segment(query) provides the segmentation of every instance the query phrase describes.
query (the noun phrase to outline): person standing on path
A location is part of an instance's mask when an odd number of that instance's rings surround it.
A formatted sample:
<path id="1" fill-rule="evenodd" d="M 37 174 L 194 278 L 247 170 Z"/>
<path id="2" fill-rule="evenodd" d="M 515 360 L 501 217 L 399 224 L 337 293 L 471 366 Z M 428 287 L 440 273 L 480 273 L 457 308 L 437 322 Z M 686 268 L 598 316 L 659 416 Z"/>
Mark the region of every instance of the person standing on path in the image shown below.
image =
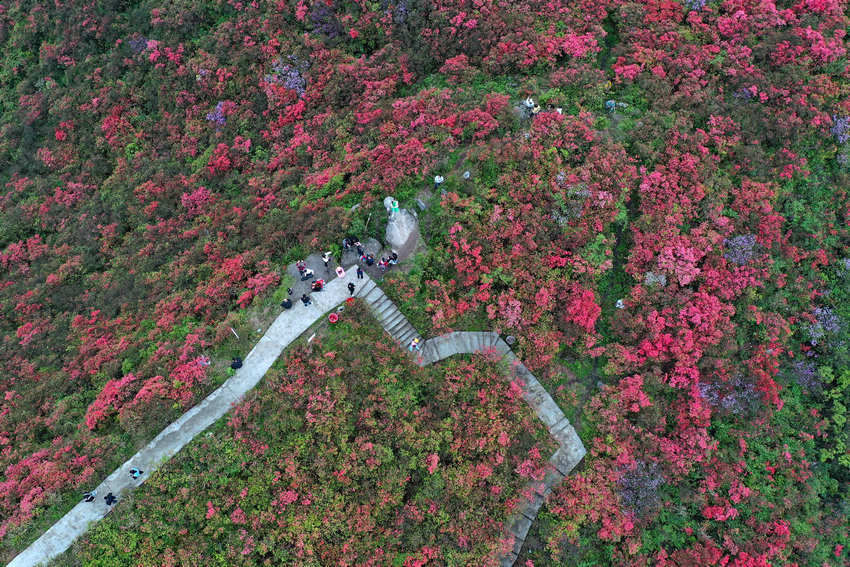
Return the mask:
<path id="1" fill-rule="evenodd" d="M 132 479 L 136 480 L 145 472 L 136 468 L 131 468 L 129 472 L 130 475 Z"/>
<path id="2" fill-rule="evenodd" d="M 358 265 L 357 268 L 357 279 L 363 279 L 363 272 L 362 267 Z"/>
<path id="3" fill-rule="evenodd" d="M 350 296 L 353 296 L 355 288 L 355 286 L 354 284 L 350 282 L 347 286 L 350 293 Z"/>
<path id="4" fill-rule="evenodd" d="M 330 251 L 323 253 L 322 260 L 323 261 L 326 271 L 330 270 L 329 269 L 329 262 L 331 258 L 331 253 Z"/>
<path id="5" fill-rule="evenodd" d="M 301 300 L 305 307 L 310 305 L 311 303 L 310 297 L 306 294 L 302 294 L 301 299 Z"/>
<path id="6" fill-rule="evenodd" d="M 109 492 L 104 498 L 105 501 L 108 506 L 112 506 L 113 504 L 117 502 L 117 498 L 114 496 L 112 492 Z"/>

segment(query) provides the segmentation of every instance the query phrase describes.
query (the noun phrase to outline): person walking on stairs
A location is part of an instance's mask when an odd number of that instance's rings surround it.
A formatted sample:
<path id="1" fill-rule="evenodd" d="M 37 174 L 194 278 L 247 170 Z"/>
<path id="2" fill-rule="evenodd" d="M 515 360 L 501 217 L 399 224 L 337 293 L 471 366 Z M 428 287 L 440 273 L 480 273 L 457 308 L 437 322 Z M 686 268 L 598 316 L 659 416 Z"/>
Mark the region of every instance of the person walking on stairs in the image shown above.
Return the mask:
<path id="1" fill-rule="evenodd" d="M 357 279 L 363 279 L 363 272 L 362 267 L 358 265 L 356 275 L 357 273 Z"/>

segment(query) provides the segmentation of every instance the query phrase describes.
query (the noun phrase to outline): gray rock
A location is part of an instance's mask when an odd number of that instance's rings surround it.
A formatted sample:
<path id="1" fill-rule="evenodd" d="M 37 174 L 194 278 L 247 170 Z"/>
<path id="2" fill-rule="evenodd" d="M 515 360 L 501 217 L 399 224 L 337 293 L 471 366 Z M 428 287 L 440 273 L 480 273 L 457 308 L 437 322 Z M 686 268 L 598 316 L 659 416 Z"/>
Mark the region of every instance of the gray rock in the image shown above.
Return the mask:
<path id="1" fill-rule="evenodd" d="M 348 249 L 343 250 L 340 263 L 346 270 L 351 266 L 356 265 L 359 259 L 356 248 L 353 247 Z"/>
<path id="2" fill-rule="evenodd" d="M 398 212 L 391 214 L 386 229 L 385 241 L 393 248 L 398 249 L 403 248 L 408 241 L 417 229 L 418 222 L 415 216 L 405 209 L 403 209 Z"/>
<path id="3" fill-rule="evenodd" d="M 656 274 L 655 272 L 649 271 L 645 273 L 644 284 L 648 286 L 657 285 L 664 287 L 667 283 L 667 279 L 665 274 Z"/>
<path id="4" fill-rule="evenodd" d="M 380 259 L 380 254 L 383 247 L 381 243 L 377 239 L 373 238 L 369 238 L 364 242 L 362 243 L 365 250 L 367 254 L 372 254 L 376 259 Z"/>

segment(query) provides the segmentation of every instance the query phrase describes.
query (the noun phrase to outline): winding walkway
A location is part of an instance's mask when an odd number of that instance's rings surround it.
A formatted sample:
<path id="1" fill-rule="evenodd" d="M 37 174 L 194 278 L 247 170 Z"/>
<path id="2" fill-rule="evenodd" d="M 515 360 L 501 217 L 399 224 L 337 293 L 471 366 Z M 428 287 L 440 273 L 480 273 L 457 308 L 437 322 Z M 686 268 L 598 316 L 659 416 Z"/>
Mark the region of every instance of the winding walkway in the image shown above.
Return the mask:
<path id="1" fill-rule="evenodd" d="M 364 299 L 387 332 L 404 348 L 419 334 L 377 285 L 367 276 L 358 280 L 352 268 L 343 278 L 335 278 L 327 284 L 322 292 L 312 294 L 313 305 L 305 307 L 298 302 L 291 309 L 282 312 L 243 361 L 243 367 L 211 394 L 166 428 L 142 449 L 107 477 L 97 488 L 97 499 L 91 503 L 80 502 L 13 560 L 7 567 L 33 567 L 47 563 L 68 549 L 76 539 L 83 535 L 91 524 L 104 518 L 111 511 L 102 498 L 111 491 L 119 499 L 137 486 L 194 438 L 223 416 L 249 391 L 254 388 L 286 347 L 328 311 L 336 307 L 349 297 L 347 285 L 351 281 L 356 287 L 355 295 Z M 422 366 L 459 353 L 498 352 L 509 364 L 510 378 L 520 377 L 524 384 L 524 396 L 561 446 L 552 457 L 544 481 L 530 485 L 534 498 L 524 503 L 507 525 L 508 535 L 514 543 L 514 549 L 501 560 L 502 566 L 512 566 L 545 496 L 584 457 L 585 449 L 572 426 L 542 386 L 495 333 L 469 333 L 457 332 L 425 341 L 416 361 Z M 138 482 L 131 479 L 129 472 L 134 467 L 146 472 Z"/>
<path id="2" fill-rule="evenodd" d="M 518 509 L 506 524 L 506 535 L 513 543 L 513 549 L 501 558 L 501 567 L 513 566 L 524 544 L 528 532 L 545 498 L 584 457 L 586 450 L 572 425 L 545 389 L 498 335 L 492 332 L 453 332 L 424 341 L 416 361 L 421 367 L 458 354 L 482 353 L 496 355 L 508 365 L 506 379 L 511 381 L 518 379 L 523 385 L 523 396 L 561 447 L 550 458 L 542 481 L 530 483 L 525 492 L 532 497 L 524 499 Z M 419 337 L 418 333 L 377 285 L 371 280 L 361 286 L 356 295 L 362 297 L 389 334 L 405 348 L 414 337 Z"/>
<path id="3" fill-rule="evenodd" d="M 560 447 L 550 458 L 542 481 L 529 483 L 526 493 L 532 497 L 522 500 L 520 507 L 508 521 L 506 527 L 507 534 L 512 537 L 514 545 L 512 550 L 501 559 L 501 567 L 510 567 L 514 564 L 523 546 L 528 532 L 545 498 L 584 457 L 586 450 L 572 425 L 545 389 L 536 378 L 518 359 L 507 344 L 494 332 L 454 332 L 426 341 L 419 364 L 423 365 L 438 361 L 455 354 L 480 352 L 498 355 L 507 365 L 507 379 L 512 381 L 518 378 L 523 386 L 523 397 L 536 413 Z"/>

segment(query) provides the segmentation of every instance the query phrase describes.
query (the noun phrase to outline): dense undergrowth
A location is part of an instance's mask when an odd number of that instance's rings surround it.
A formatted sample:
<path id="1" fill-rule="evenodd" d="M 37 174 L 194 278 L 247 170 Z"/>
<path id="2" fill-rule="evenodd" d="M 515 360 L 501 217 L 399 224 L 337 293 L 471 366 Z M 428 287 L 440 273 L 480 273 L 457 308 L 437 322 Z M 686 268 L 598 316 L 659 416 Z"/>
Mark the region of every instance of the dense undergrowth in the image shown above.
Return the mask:
<path id="1" fill-rule="evenodd" d="M 394 276 L 391 294 L 424 330 L 493 329 L 518 337 L 517 350 L 575 421 L 590 452 L 582 465 L 548 500 L 523 559 L 538 564 L 617 564 L 836 565 L 846 562 L 847 520 L 850 279 L 848 172 L 850 157 L 846 2 L 839 0 L 605 1 L 497 3 L 485 0 L 369 2 L 39 2 L 17 0 L 0 3 L 0 332 L 0 559 L 10 558 L 74 503 L 79 494 L 225 377 L 226 360 L 256 339 L 247 309 L 273 305 L 282 263 L 320 249 L 334 249 L 347 232 L 382 237 L 382 197 L 394 192 L 407 207 L 436 173 L 445 176 L 446 197 L 434 196 L 420 218 L 428 250 L 408 274 Z M 543 108 L 532 120 L 518 105 L 529 95 Z M 214 360 L 209 368 L 196 363 L 204 353 Z"/>
<path id="2" fill-rule="evenodd" d="M 496 555 L 502 544 L 502 521 L 530 479 L 539 477 L 556 444 L 514 387 L 503 379 L 500 367 L 482 357 L 458 357 L 421 370 L 366 312 L 365 305 L 348 305 L 339 322 L 318 332 L 317 340 L 290 348 L 246 401 L 162 468 L 79 544 L 57 560 L 56 565 L 326 565 L 330 564 L 385 565 L 425 560 L 466 566 Z"/>

